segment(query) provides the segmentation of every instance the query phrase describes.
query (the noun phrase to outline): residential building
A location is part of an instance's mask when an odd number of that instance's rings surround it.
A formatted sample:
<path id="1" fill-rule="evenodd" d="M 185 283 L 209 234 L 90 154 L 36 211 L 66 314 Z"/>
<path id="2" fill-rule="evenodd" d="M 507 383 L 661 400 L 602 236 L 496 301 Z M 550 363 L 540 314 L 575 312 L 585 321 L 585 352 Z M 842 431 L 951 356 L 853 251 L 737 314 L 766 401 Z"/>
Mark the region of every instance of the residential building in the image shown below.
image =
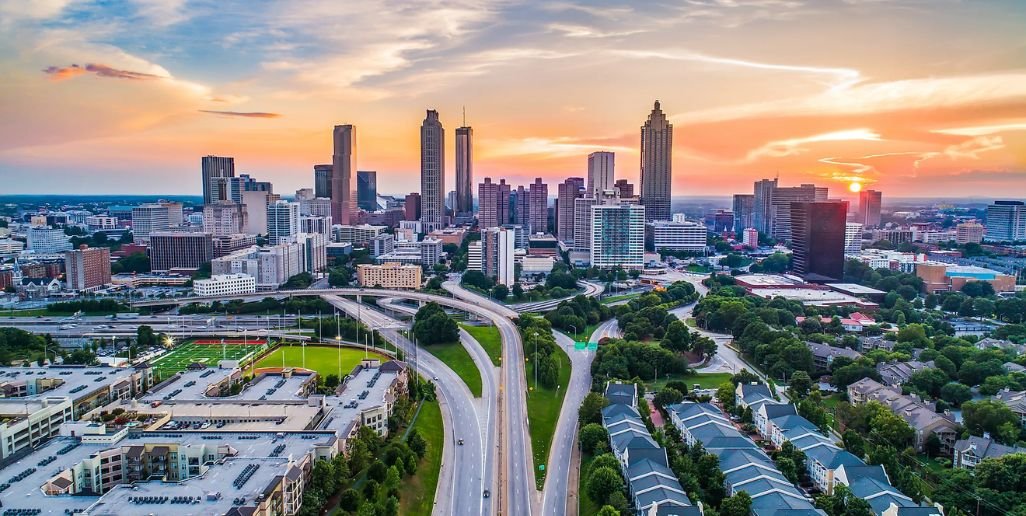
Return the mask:
<path id="1" fill-rule="evenodd" d="M 933 361 L 923 362 L 912 360 L 903 362 L 894 360 L 889 362 L 881 362 L 876 365 L 876 369 L 881 378 L 881 382 L 892 387 L 899 387 L 908 382 L 914 374 L 923 370 L 936 367 Z"/>
<path id="2" fill-rule="evenodd" d="M 791 231 L 792 267 L 795 273 L 810 282 L 840 281 L 843 277 L 845 244 L 845 220 L 847 208 L 846 202 L 791 202 L 790 216 L 793 227 Z"/>
<path id="3" fill-rule="evenodd" d="M 778 184 L 778 179 L 763 179 L 754 183 L 753 206 L 753 225 L 758 231 L 772 237 L 773 229 L 773 196 Z"/>
<path id="4" fill-rule="evenodd" d="M 373 211 L 378 210 L 376 180 L 376 171 L 357 171 L 357 203 L 359 208 L 368 211 Z"/>
<path id="5" fill-rule="evenodd" d="M 320 233 L 330 240 L 332 226 L 330 217 L 324 216 L 304 216 L 300 215 L 300 233 Z"/>
<path id="6" fill-rule="evenodd" d="M 484 269 L 483 262 L 483 245 L 481 240 L 477 240 L 469 243 L 468 247 L 467 270 L 472 270 L 479 271 L 483 273 Z"/>
<path id="7" fill-rule="evenodd" d="M 300 226 L 299 203 L 280 200 L 267 205 L 267 232 L 268 240 L 272 243 L 277 243 L 283 240 L 289 239 L 300 233 Z"/>
<path id="8" fill-rule="evenodd" d="M 456 129 L 455 152 L 456 199 L 453 208 L 454 213 L 464 215 L 473 213 L 473 136 L 473 131 L 471 127 L 465 125 L 465 120 L 464 125 Z"/>
<path id="9" fill-rule="evenodd" d="M 226 296 L 251 294 L 256 292 L 256 278 L 247 274 L 223 274 L 221 275 L 213 275 L 211 278 L 195 280 L 193 284 L 193 291 L 196 296 Z"/>
<path id="10" fill-rule="evenodd" d="M 150 237 L 149 251 L 151 268 L 152 272 L 166 272 L 176 270 L 196 270 L 206 263 L 211 261 L 214 256 L 212 237 L 209 233 L 165 232 L 154 232 Z"/>
<path id="11" fill-rule="evenodd" d="M 226 236 L 248 232 L 249 227 L 248 220 L 248 206 L 241 204 L 237 204 L 230 201 L 218 201 L 203 206 L 203 232 L 208 233 L 215 237 Z M 266 196 L 266 192 L 245 192 L 262 195 Z"/>
<path id="12" fill-rule="evenodd" d="M 240 234 L 212 237 L 212 241 L 214 253 L 214 257 L 219 257 L 256 245 L 257 239 L 256 234 Z"/>
<path id="13" fill-rule="evenodd" d="M 547 184 L 543 183 L 541 178 L 536 178 L 534 183 L 530 184 L 527 192 L 528 206 L 528 216 L 526 224 L 530 233 L 544 233 L 548 232 L 548 193 Z"/>
<path id="14" fill-rule="evenodd" d="M 986 459 L 996 459 L 1014 453 L 1026 453 L 1026 448 L 1015 446 L 1009 446 L 998 443 L 989 437 L 968 436 L 970 438 L 956 441 L 954 448 L 952 468 L 973 469 L 981 462 Z"/>
<path id="15" fill-rule="evenodd" d="M 862 332 L 868 326 L 876 324 L 876 321 L 871 317 L 859 312 L 854 312 L 845 317 L 838 317 L 839 322 L 844 331 L 857 333 Z M 821 316 L 819 318 L 821 325 L 825 327 L 833 322 L 833 317 Z M 800 316 L 795 318 L 796 324 L 800 326 L 806 317 Z"/>
<path id="16" fill-rule="evenodd" d="M 745 229 L 754 227 L 754 204 L 755 198 L 754 194 L 734 194 L 732 206 L 733 218 L 733 230 L 736 235 L 741 235 Z"/>
<path id="17" fill-rule="evenodd" d="M 302 259 L 304 260 L 304 271 L 312 273 L 318 273 L 324 270 L 327 266 L 327 246 L 330 240 L 328 237 L 321 233 L 299 233 L 295 238 L 297 243 L 301 246 Z"/>
<path id="18" fill-rule="evenodd" d="M 675 251 L 683 251 L 699 253 L 704 253 L 706 249 L 708 232 L 705 226 L 696 222 L 681 220 L 675 221 L 654 221 L 646 224 L 646 239 L 652 250 L 659 252 L 664 249 Z"/>
<path id="19" fill-rule="evenodd" d="M 222 157 L 209 155 L 201 158 L 202 188 L 203 186 L 203 204 L 209 204 L 221 200 L 230 200 L 230 195 L 228 191 L 228 179 L 235 176 L 234 158 L 230 157 Z"/>
<path id="20" fill-rule="evenodd" d="M 575 200 L 580 197 L 584 188 L 584 179 L 579 177 L 569 177 L 557 186 L 556 233 L 557 238 L 562 241 L 568 243 L 574 243 L 575 205 Z"/>
<path id="21" fill-rule="evenodd" d="M 334 223 L 346 225 L 355 223 L 355 218 L 357 210 L 357 184 L 356 180 L 357 154 L 356 130 L 354 125 L 349 124 L 344 125 L 336 125 L 333 130 L 333 154 L 330 195 L 332 209 L 331 216 Z"/>
<path id="22" fill-rule="evenodd" d="M 134 239 L 137 242 L 145 243 L 149 241 L 149 236 L 151 232 L 167 231 L 170 227 L 167 207 L 156 203 L 144 204 L 134 207 L 132 211 L 132 227 Z"/>
<path id="23" fill-rule="evenodd" d="M 1021 426 L 1026 427 L 1026 391 L 1012 391 L 1006 387 L 995 395 L 994 399 L 1003 403 L 1014 413 L 1019 417 Z"/>
<path id="24" fill-rule="evenodd" d="M 985 226 L 976 221 L 962 222 L 956 226 L 956 244 L 963 245 L 969 243 L 982 243 L 986 230 Z"/>
<path id="25" fill-rule="evenodd" d="M 598 196 L 607 190 L 611 190 L 615 188 L 614 175 L 615 153 L 606 151 L 600 151 L 588 154 L 587 195 Z"/>
<path id="26" fill-rule="evenodd" d="M 860 358 L 862 354 L 852 349 L 835 347 L 810 341 L 805 343 L 812 353 L 814 367 L 819 371 L 829 372 L 831 364 L 836 358 L 841 357 L 853 360 Z"/>
<path id="27" fill-rule="evenodd" d="M 1026 240 L 1026 203 L 1019 201 L 998 200 L 987 207 L 985 223 L 986 227 L 985 240 L 993 242 L 1005 242 Z"/>
<path id="28" fill-rule="evenodd" d="M 333 164 L 318 164 L 314 166 L 314 196 L 317 198 L 326 198 L 330 199 L 331 195 L 331 185 L 333 168 Z"/>
<path id="29" fill-rule="evenodd" d="M 26 249 L 36 254 L 56 254 L 63 253 L 71 249 L 72 245 L 69 238 L 61 228 L 53 228 L 49 226 L 32 226 L 27 229 L 26 234 Z"/>
<path id="30" fill-rule="evenodd" d="M 586 252 L 590 252 L 592 239 L 592 207 L 602 202 L 591 195 L 574 198 L 574 239 L 573 237 L 574 249 Z"/>
<path id="31" fill-rule="evenodd" d="M 503 178 L 499 183 L 492 183 L 491 178 L 487 177 L 478 187 L 478 197 L 479 201 L 478 214 L 478 226 L 483 229 L 501 226 L 508 223 L 510 219 L 510 187 Z"/>
<path id="32" fill-rule="evenodd" d="M 759 245 L 759 232 L 755 228 L 749 227 L 744 229 L 742 233 L 742 242 L 744 246 L 753 249 L 757 249 Z"/>
<path id="33" fill-rule="evenodd" d="M 953 420 L 938 413 L 932 408 L 924 404 L 917 398 L 903 395 L 899 389 L 885 386 L 870 378 L 865 378 L 850 385 L 847 390 L 850 402 L 855 405 L 873 401 L 880 403 L 907 422 L 914 430 L 914 448 L 921 453 L 930 435 L 936 435 L 940 443 L 940 452 L 945 455 L 953 453 L 959 425 Z"/>
<path id="34" fill-rule="evenodd" d="M 500 284 L 511 286 L 515 283 L 515 275 L 514 232 L 505 228 L 488 228 L 482 232 L 482 272 Z"/>
<path id="35" fill-rule="evenodd" d="M 646 208 L 644 212 L 647 221 L 660 220 L 670 220 L 670 201 L 672 193 L 672 136 L 673 128 L 662 111 L 658 99 L 651 113 L 641 128 L 640 162 L 641 202 Z"/>
<path id="36" fill-rule="evenodd" d="M 65 258 L 66 278 L 69 290 L 88 291 L 103 287 L 111 282 L 111 275 L 110 252 L 108 248 L 90 248 L 86 245 L 81 245 L 79 249 L 65 252 Z"/>
<path id="37" fill-rule="evenodd" d="M 874 190 L 861 190 L 859 193 L 859 213 L 858 222 L 867 228 L 872 228 L 879 227 L 881 223 L 881 208 L 882 192 Z"/>
<path id="38" fill-rule="evenodd" d="M 863 227 L 861 223 L 845 222 L 844 245 L 844 254 L 857 254 L 861 252 L 862 248 L 862 233 Z"/>
<path id="39" fill-rule="evenodd" d="M 421 214 L 420 219 L 427 233 L 445 227 L 445 221 L 446 215 L 444 203 L 445 188 L 444 131 L 437 110 L 428 110 L 420 130 L 421 138 L 420 142 L 421 150 Z"/>
<path id="40" fill-rule="evenodd" d="M 357 266 L 357 278 L 361 287 L 373 287 L 390 289 L 417 290 L 422 286 L 422 266 L 409 264 L 403 265 L 398 263 L 390 262 L 379 265 L 361 264 Z"/>
<path id="41" fill-rule="evenodd" d="M 443 254 L 443 244 L 441 240 L 429 237 L 425 237 L 422 241 L 418 243 L 420 249 L 421 263 L 425 266 L 429 268 L 440 262 Z"/>
<path id="42" fill-rule="evenodd" d="M 114 217 L 102 215 L 93 215 L 86 217 L 85 223 L 90 231 L 95 231 L 112 230 L 118 228 L 118 221 L 117 217 Z"/>
<path id="43" fill-rule="evenodd" d="M 644 266 L 645 206 L 631 204 L 592 205 L 591 219 L 590 262 L 593 267 L 608 268 L 618 266 L 630 269 L 640 269 Z"/>

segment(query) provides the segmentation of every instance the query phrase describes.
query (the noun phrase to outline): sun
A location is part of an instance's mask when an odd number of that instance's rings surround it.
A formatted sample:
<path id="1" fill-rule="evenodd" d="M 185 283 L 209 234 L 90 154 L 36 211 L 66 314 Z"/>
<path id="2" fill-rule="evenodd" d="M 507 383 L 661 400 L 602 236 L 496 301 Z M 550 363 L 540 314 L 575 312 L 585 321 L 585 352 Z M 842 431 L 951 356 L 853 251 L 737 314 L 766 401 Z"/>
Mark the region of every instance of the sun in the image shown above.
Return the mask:
<path id="1" fill-rule="evenodd" d="M 857 182 L 851 182 L 848 186 L 848 188 L 851 192 L 856 193 L 860 192 L 861 188 L 861 183 Z"/>

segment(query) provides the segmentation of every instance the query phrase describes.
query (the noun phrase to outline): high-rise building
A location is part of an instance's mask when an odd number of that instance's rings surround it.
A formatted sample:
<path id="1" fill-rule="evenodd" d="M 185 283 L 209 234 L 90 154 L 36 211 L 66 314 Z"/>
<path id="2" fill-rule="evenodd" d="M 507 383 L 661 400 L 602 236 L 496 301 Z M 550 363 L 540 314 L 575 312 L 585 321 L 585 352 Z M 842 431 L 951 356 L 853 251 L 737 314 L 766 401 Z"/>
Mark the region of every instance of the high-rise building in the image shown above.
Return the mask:
<path id="1" fill-rule="evenodd" d="M 453 210 L 455 214 L 473 214 L 473 165 L 472 146 L 473 132 L 471 127 L 465 125 L 456 129 L 455 151 L 456 163 L 455 167 L 456 183 L 456 200 Z"/>
<path id="2" fill-rule="evenodd" d="M 304 216 L 300 215 L 300 233 L 319 233 L 325 235 L 326 238 L 330 240 L 331 234 L 331 221 L 330 217 L 322 216 Z"/>
<path id="3" fill-rule="evenodd" d="M 37 254 L 49 254 L 64 253 L 72 248 L 69 238 L 61 228 L 53 228 L 49 226 L 32 226 L 26 232 L 26 249 Z"/>
<path id="4" fill-rule="evenodd" d="M 132 211 L 133 228 L 133 235 L 136 242 L 148 242 L 149 235 L 153 232 L 167 230 L 170 226 L 168 218 L 168 208 L 159 204 L 153 203 L 151 204 L 144 204 L 134 207 Z"/>
<path id="5" fill-rule="evenodd" d="M 733 228 L 736 237 L 740 237 L 745 229 L 754 227 L 754 194 L 735 194 L 733 197 L 733 219 L 734 223 Z"/>
<path id="6" fill-rule="evenodd" d="M 562 242 L 572 243 L 574 239 L 575 215 L 575 200 L 581 196 L 584 185 L 584 179 L 579 177 L 572 177 L 557 185 L 557 192 L 556 235 Z"/>
<path id="7" fill-rule="evenodd" d="M 482 261 L 483 273 L 490 278 L 494 278 L 497 283 L 510 286 L 515 282 L 514 249 L 514 241 L 515 237 L 513 231 L 500 227 L 495 227 L 482 231 Z"/>
<path id="8" fill-rule="evenodd" d="M 641 186 L 641 202 L 646 208 L 644 213 L 648 220 L 670 220 L 670 202 L 672 191 L 672 125 L 661 110 L 658 99 L 647 120 L 641 128 L 641 172 L 640 176 Z"/>
<path id="9" fill-rule="evenodd" d="M 181 202 L 161 200 L 157 203 L 168 208 L 168 220 L 169 226 L 173 227 L 182 226 L 184 221 L 184 208 Z"/>
<path id="10" fill-rule="evenodd" d="M 492 183 L 490 178 L 486 177 L 483 183 L 479 184 L 478 189 L 479 208 L 478 217 L 478 225 L 482 229 L 501 226 L 509 222 L 510 186 L 506 184 L 504 179 L 497 183 Z"/>
<path id="11" fill-rule="evenodd" d="M 708 230 L 703 224 L 675 217 L 674 221 L 654 221 L 646 225 L 646 238 L 655 252 L 659 252 L 665 249 L 676 251 L 684 251 L 699 253 L 706 251 Z"/>
<path id="12" fill-rule="evenodd" d="M 357 171 L 357 191 L 358 207 L 366 211 L 375 211 L 378 209 L 377 202 L 376 176 L 376 171 Z"/>
<path id="13" fill-rule="evenodd" d="M 743 235 L 743 245 L 749 248 L 754 249 L 758 248 L 759 231 L 754 228 L 749 227 L 744 229 L 742 233 Z"/>
<path id="14" fill-rule="evenodd" d="M 998 200 L 987 207 L 985 224 L 986 228 L 985 238 L 989 241 L 1004 242 L 1026 240 L 1026 206 L 1023 201 L 1016 201 Z"/>
<path id="15" fill-rule="evenodd" d="M 263 191 L 243 191 L 242 204 L 245 210 L 245 221 L 241 232 L 244 233 L 258 235 L 263 235 L 267 233 L 267 207 L 269 203 L 268 193 Z M 330 204 L 327 209 L 330 211 Z"/>
<path id="16" fill-rule="evenodd" d="M 319 164 L 314 166 L 314 193 L 316 198 L 331 198 L 331 185 L 333 166 L 332 164 Z"/>
<path id="17" fill-rule="evenodd" d="M 220 200 L 226 200 L 230 199 L 229 192 L 227 191 L 229 178 L 235 177 L 234 158 L 230 157 L 221 157 L 209 155 L 203 157 L 201 161 L 203 196 L 203 201 L 205 205 Z"/>
<path id="18" fill-rule="evenodd" d="M 615 153 L 606 151 L 599 151 L 588 154 L 588 166 L 587 183 L 588 195 L 600 195 L 605 191 L 615 188 L 614 179 Z"/>
<path id="19" fill-rule="evenodd" d="M 226 200 L 241 204 L 245 192 L 259 191 L 264 192 L 271 198 L 275 198 L 273 191 L 273 184 L 266 181 L 258 181 L 248 174 L 240 174 L 239 177 L 228 178 L 228 190 L 229 194 Z"/>
<path id="20" fill-rule="evenodd" d="M 421 127 L 421 211 L 420 218 L 425 232 L 429 232 L 445 227 L 445 212 L 444 199 L 445 191 L 444 140 L 444 129 L 440 121 L 436 110 L 428 110 Z"/>
<path id="21" fill-rule="evenodd" d="M 985 226 L 975 221 L 972 221 L 961 223 L 956 226 L 956 242 L 960 245 L 968 243 L 981 243 L 985 234 Z"/>
<path id="22" fill-rule="evenodd" d="M 753 206 L 753 227 L 763 234 L 772 235 L 773 228 L 772 224 L 773 218 L 773 194 L 777 187 L 778 183 L 778 179 L 763 179 L 754 183 Z"/>
<path id="23" fill-rule="evenodd" d="M 707 220 L 711 221 L 711 225 L 713 233 L 721 233 L 731 231 L 733 230 L 734 220 L 734 212 L 720 209 L 708 216 Z"/>
<path id="24" fill-rule="evenodd" d="M 99 288 L 111 282 L 111 274 L 110 253 L 108 248 L 90 248 L 86 245 L 82 245 L 79 249 L 65 252 L 65 258 L 66 276 L 69 289 L 77 291 L 85 291 Z"/>
<path id="25" fill-rule="evenodd" d="M 294 200 L 295 198 L 295 202 L 302 202 L 311 200 L 315 198 L 314 193 L 312 188 L 302 188 L 296 190 Z"/>
<path id="26" fill-rule="evenodd" d="M 864 227 L 869 228 L 879 227 L 881 222 L 881 208 L 882 192 L 874 190 L 862 190 L 859 194 L 859 216 L 858 220 Z"/>
<path id="27" fill-rule="evenodd" d="M 862 244 L 863 225 L 861 223 L 853 222 L 847 222 L 845 225 L 845 235 L 844 252 L 847 254 L 857 254 L 861 252 Z"/>
<path id="28" fill-rule="evenodd" d="M 242 233 L 246 233 L 249 228 L 247 217 L 247 206 L 228 201 L 220 201 L 203 206 L 203 231 L 215 237 L 226 236 Z M 248 194 L 261 194 L 266 196 L 266 192 L 244 192 Z"/>
<path id="29" fill-rule="evenodd" d="M 791 235 L 791 245 L 793 252 L 792 268 L 795 273 L 810 282 L 824 282 L 839 281 L 843 278 L 847 203 L 840 201 L 815 201 L 811 202 L 792 202 L 790 210 Z"/>
<path id="30" fill-rule="evenodd" d="M 617 191 L 619 196 L 622 198 L 629 198 L 634 197 L 634 186 L 625 179 L 619 179 L 614 182 L 614 187 Z"/>
<path id="31" fill-rule="evenodd" d="M 175 232 L 161 231 L 150 234 L 149 252 L 152 272 L 166 272 L 172 270 L 194 270 L 211 260 L 214 256 L 212 238 L 209 233 Z"/>
<path id="32" fill-rule="evenodd" d="M 421 213 L 421 193 L 413 192 L 405 196 L 404 205 L 404 214 L 405 220 L 412 221 L 420 221 Z"/>
<path id="33" fill-rule="evenodd" d="M 779 241 L 787 242 L 791 240 L 792 223 L 791 218 L 791 203 L 798 202 L 827 201 L 827 189 L 823 187 L 817 187 L 812 184 L 803 184 L 797 187 L 776 187 L 773 191 L 771 205 L 772 237 Z"/>
<path id="34" fill-rule="evenodd" d="M 527 223 L 531 233 L 543 233 L 548 232 L 548 195 L 547 184 L 543 183 L 541 178 L 536 178 L 535 182 L 529 185 L 528 198 L 528 216 Z"/>
<path id="35" fill-rule="evenodd" d="M 530 200 L 527 189 L 523 186 L 518 186 L 516 190 L 511 193 L 511 221 L 516 224 L 521 224 L 530 231 Z"/>
<path id="36" fill-rule="evenodd" d="M 332 201 L 332 221 L 337 224 L 352 224 L 356 222 L 355 218 L 357 210 L 357 188 L 355 177 L 357 162 L 357 148 L 355 128 L 352 124 L 336 125 L 333 130 L 333 156 L 330 197 Z"/>
<path id="37" fill-rule="evenodd" d="M 591 237 L 590 264 L 595 267 L 608 268 L 619 266 L 628 269 L 641 269 L 644 263 L 645 223 L 646 206 L 631 204 L 608 204 L 591 206 Z"/>
<path id="38" fill-rule="evenodd" d="M 267 231 L 268 239 L 272 244 L 276 244 L 284 240 L 288 240 L 296 235 L 300 232 L 300 225 L 299 204 L 297 203 L 279 200 L 267 206 Z"/>

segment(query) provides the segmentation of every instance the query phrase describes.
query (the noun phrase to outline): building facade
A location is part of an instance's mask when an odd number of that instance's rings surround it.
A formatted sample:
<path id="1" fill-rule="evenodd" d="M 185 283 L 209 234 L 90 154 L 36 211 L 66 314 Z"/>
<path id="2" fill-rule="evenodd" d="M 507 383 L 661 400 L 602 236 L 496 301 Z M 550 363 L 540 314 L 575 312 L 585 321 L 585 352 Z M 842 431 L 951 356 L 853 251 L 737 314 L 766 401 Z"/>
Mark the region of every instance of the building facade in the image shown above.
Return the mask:
<path id="1" fill-rule="evenodd" d="M 859 216 L 858 220 L 864 227 L 871 228 L 879 227 L 881 223 L 881 212 L 882 192 L 874 190 L 863 190 L 859 192 Z"/>
<path id="2" fill-rule="evenodd" d="M 473 213 L 473 145 L 473 131 L 471 127 L 465 125 L 456 129 L 455 154 L 456 197 L 453 211 L 458 215 L 468 215 Z"/>
<path id="3" fill-rule="evenodd" d="M 575 200 L 581 196 L 584 185 L 584 179 L 579 177 L 570 177 L 557 186 L 556 232 L 557 238 L 564 242 L 573 243 L 574 239 L 575 205 Z"/>
<path id="4" fill-rule="evenodd" d="M 314 196 L 317 198 L 331 198 L 331 184 L 333 168 L 333 164 L 318 164 L 314 166 Z"/>
<path id="5" fill-rule="evenodd" d="M 235 177 L 234 157 L 222 157 L 209 155 L 201 158 L 201 166 L 203 194 L 203 201 L 205 205 L 220 200 L 229 200 L 228 183 L 229 178 Z"/>
<path id="6" fill-rule="evenodd" d="M 378 209 L 377 200 L 376 175 L 376 171 L 357 171 L 357 202 L 360 209 L 367 211 L 374 211 Z"/>
<path id="7" fill-rule="evenodd" d="M 587 189 L 589 195 L 600 195 L 607 190 L 611 190 L 615 188 L 614 168 L 615 162 L 615 153 L 606 151 L 601 151 L 588 154 L 588 160 Z"/>
<path id="8" fill-rule="evenodd" d="M 791 233 L 793 268 L 794 272 L 810 282 L 839 281 L 843 279 L 847 202 L 795 202 L 791 204 L 790 217 L 793 227 Z"/>
<path id="9" fill-rule="evenodd" d="M 648 118 L 641 128 L 640 170 L 641 192 L 641 203 L 646 207 L 644 211 L 648 221 L 659 220 L 670 220 L 670 203 L 672 191 L 672 136 L 673 128 L 662 110 L 657 99 Z"/>
<path id="10" fill-rule="evenodd" d="M 214 275 L 210 278 L 197 280 L 194 281 L 193 288 L 194 293 L 198 296 L 226 296 L 251 294 L 256 292 L 256 278 L 247 274 L 224 274 L 222 275 Z"/>
<path id="11" fill-rule="evenodd" d="M 1026 240 L 1026 204 L 1022 201 L 1009 201 L 999 200 L 988 206 L 986 214 L 986 231 L 985 236 L 986 240 L 996 242 L 1005 242 Z"/>
<path id="12" fill-rule="evenodd" d="M 398 263 L 390 262 L 379 265 L 361 264 L 357 266 L 357 278 L 361 287 L 376 287 L 390 289 L 413 290 L 419 289 L 422 283 L 422 266 L 409 264 L 403 265 Z"/>
<path id="13" fill-rule="evenodd" d="M 619 266 L 628 269 L 641 269 L 644 264 L 645 213 L 647 208 L 641 205 L 627 204 L 592 205 L 591 243 L 590 262 L 593 267 L 608 268 Z"/>
<path id="14" fill-rule="evenodd" d="M 445 187 L 444 130 L 436 110 L 428 110 L 420 130 L 421 138 L 421 208 L 420 219 L 426 233 L 445 227 L 445 221 L 446 215 L 444 201 L 446 191 Z"/>
<path id="15" fill-rule="evenodd" d="M 478 224 L 481 229 L 498 227 L 508 223 L 510 218 L 510 187 L 503 178 L 499 183 L 492 183 L 490 178 L 486 177 L 483 183 L 479 184 L 478 189 L 479 208 L 478 213 Z"/>
<path id="16" fill-rule="evenodd" d="M 165 231 L 170 228 L 168 212 L 168 208 L 162 205 L 153 203 L 154 204 L 144 204 L 133 208 L 132 213 L 132 228 L 135 241 L 145 243 L 149 241 L 149 235 L 154 232 Z"/>
<path id="17" fill-rule="evenodd" d="M 150 235 L 149 251 L 151 264 L 151 272 L 166 272 L 172 270 L 194 270 L 206 263 L 211 261 L 214 255 L 213 250 L 212 236 L 208 233 L 164 232 L 157 232 Z"/>
<path id="18" fill-rule="evenodd" d="M 90 248 L 83 244 L 79 249 L 66 252 L 65 257 L 66 278 L 69 289 L 77 291 L 87 291 L 103 287 L 111 282 L 110 252 L 108 248 Z"/>
<path id="19" fill-rule="evenodd" d="M 357 154 L 356 131 L 355 126 L 347 124 L 335 126 L 333 130 L 333 155 L 330 196 L 332 203 L 332 210 L 331 215 L 335 224 L 354 224 L 357 210 L 357 189 L 356 180 Z"/>
<path id="20" fill-rule="evenodd" d="M 664 249 L 675 251 L 683 251 L 701 253 L 706 250 L 707 240 L 707 228 L 703 225 L 693 221 L 653 221 L 647 225 L 647 237 L 654 251 L 659 252 Z"/>
<path id="21" fill-rule="evenodd" d="M 548 193 L 547 184 L 543 183 L 541 178 L 536 178 L 534 183 L 530 184 L 528 192 L 528 214 L 527 225 L 531 233 L 543 233 L 548 232 Z"/>
<path id="22" fill-rule="evenodd" d="M 277 201 L 267 206 L 267 230 L 268 240 L 272 243 L 277 243 L 295 236 L 300 232 L 300 226 L 299 203 L 284 201 Z"/>

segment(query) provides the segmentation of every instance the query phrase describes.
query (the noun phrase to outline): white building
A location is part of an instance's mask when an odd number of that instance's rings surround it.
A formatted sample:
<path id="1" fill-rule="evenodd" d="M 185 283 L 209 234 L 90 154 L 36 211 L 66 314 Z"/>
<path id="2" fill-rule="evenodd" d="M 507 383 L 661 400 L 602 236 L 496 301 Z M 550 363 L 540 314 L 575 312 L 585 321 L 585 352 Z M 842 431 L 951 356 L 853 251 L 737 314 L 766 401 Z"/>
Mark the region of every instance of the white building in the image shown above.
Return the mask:
<path id="1" fill-rule="evenodd" d="M 665 249 L 682 251 L 703 252 L 707 245 L 707 231 L 704 225 L 694 222 L 682 220 L 672 221 L 653 221 L 649 225 L 652 236 L 653 247 L 656 252 Z"/>
<path id="2" fill-rule="evenodd" d="M 469 243 L 468 248 L 468 255 L 467 270 L 483 271 L 483 248 L 481 240 L 477 240 Z"/>
<path id="3" fill-rule="evenodd" d="M 225 201 L 203 206 L 203 231 L 215 237 L 227 236 L 245 232 L 247 228 L 247 211 L 244 205 Z"/>
<path id="4" fill-rule="evenodd" d="M 395 240 L 393 235 L 385 233 L 373 237 L 368 243 L 367 247 L 370 252 L 371 257 L 375 258 L 383 254 L 391 253 L 394 248 L 394 244 Z"/>
<path id="5" fill-rule="evenodd" d="M 588 165 L 587 190 L 589 196 L 600 196 L 603 191 L 614 189 L 614 173 L 615 153 L 606 151 L 601 151 L 588 154 Z"/>
<path id="6" fill-rule="evenodd" d="M 300 233 L 296 238 L 297 242 L 302 246 L 302 251 L 304 263 L 304 268 L 306 272 L 315 273 L 323 271 L 327 266 L 327 245 L 329 241 L 328 237 L 320 233 Z"/>
<path id="7" fill-rule="evenodd" d="M 215 275 L 208 279 L 203 279 L 194 281 L 193 292 L 199 296 L 225 296 L 251 294 L 256 292 L 256 278 L 247 274 L 224 274 L 220 275 Z"/>
<path id="8" fill-rule="evenodd" d="M 300 215 L 300 231 L 304 233 L 318 233 L 323 234 L 329 241 L 331 237 L 331 218 L 324 216 L 304 216 Z"/>
<path id="9" fill-rule="evenodd" d="M 500 227 L 486 229 L 482 235 L 483 248 L 482 259 L 485 276 L 494 277 L 499 284 L 510 286 L 515 282 L 515 263 L 514 244 L 515 236 L 513 231 Z"/>
<path id="10" fill-rule="evenodd" d="M 109 230 L 116 229 L 118 221 L 117 217 L 102 215 L 92 215 L 86 217 L 85 222 L 90 231 L 94 231 Z"/>
<path id="11" fill-rule="evenodd" d="M 63 229 L 56 228 L 52 228 L 48 226 L 32 226 L 27 231 L 27 250 L 31 251 L 36 254 L 53 254 L 62 253 L 72 249 L 69 237 L 65 234 Z"/>
<path id="12" fill-rule="evenodd" d="M 259 235 L 263 235 L 267 234 L 267 207 L 269 203 L 268 195 L 268 191 L 241 191 L 242 203 L 245 207 L 246 215 L 246 225 L 244 229 L 244 233 Z"/>
<path id="13" fill-rule="evenodd" d="M 548 256 L 523 256 L 521 259 L 521 272 L 523 275 L 544 274 L 549 274 L 554 267 L 555 263 L 554 257 Z"/>
<path id="14" fill-rule="evenodd" d="M 168 207 L 160 204 L 143 204 L 132 209 L 132 229 L 134 238 L 136 242 L 148 243 L 150 233 L 168 230 L 170 227 Z"/>
<path id="15" fill-rule="evenodd" d="M 333 240 L 337 242 L 348 242 L 358 247 L 365 246 L 373 238 L 378 235 L 383 233 L 387 228 L 383 226 L 364 224 L 362 225 L 334 225 L 332 229 L 333 233 Z"/>
<path id="16" fill-rule="evenodd" d="M 625 204 L 612 204 L 608 205 L 596 205 L 591 207 L 591 235 L 590 264 L 595 267 L 608 268 L 619 266 L 630 269 L 640 269 L 644 266 L 645 207 L 641 205 Z"/>
<path id="17" fill-rule="evenodd" d="M 441 240 L 433 238 L 426 238 L 420 242 L 421 262 L 423 266 L 431 267 L 439 262 L 443 253 L 442 249 L 443 245 Z"/>
<path id="18" fill-rule="evenodd" d="M 267 232 L 268 238 L 271 243 L 277 243 L 284 239 L 288 239 L 300 233 L 300 225 L 299 204 L 280 200 L 267 206 Z"/>
<path id="19" fill-rule="evenodd" d="M 861 223 L 847 222 L 845 226 L 845 245 L 844 250 L 845 254 L 857 254 L 861 252 L 862 238 L 862 231 L 863 227 Z"/>
<path id="20" fill-rule="evenodd" d="M 0 256 L 17 254 L 24 250 L 25 244 L 21 241 L 10 239 L 0 239 Z"/>

